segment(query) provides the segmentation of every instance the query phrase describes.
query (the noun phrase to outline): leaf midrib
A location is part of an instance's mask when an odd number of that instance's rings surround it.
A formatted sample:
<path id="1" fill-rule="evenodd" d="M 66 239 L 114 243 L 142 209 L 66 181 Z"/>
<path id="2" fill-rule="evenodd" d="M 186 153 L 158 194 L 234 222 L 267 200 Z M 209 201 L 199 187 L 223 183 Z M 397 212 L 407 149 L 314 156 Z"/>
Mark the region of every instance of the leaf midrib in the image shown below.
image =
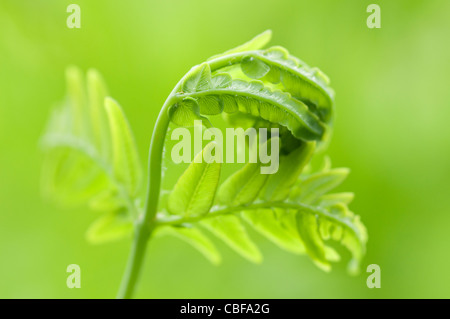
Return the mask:
<path id="1" fill-rule="evenodd" d="M 189 218 L 185 218 L 178 216 L 172 216 L 168 218 L 159 217 L 157 222 L 158 226 L 171 225 L 178 225 L 188 223 L 194 223 L 202 220 L 206 218 L 213 218 L 219 216 L 238 213 L 247 210 L 254 210 L 268 208 L 276 208 L 300 210 L 307 213 L 317 215 L 330 220 L 352 231 L 362 246 L 364 245 L 360 232 L 351 222 L 349 217 L 342 218 L 332 214 L 321 208 L 299 203 L 295 203 L 279 201 L 275 201 L 271 202 L 260 202 L 229 207 L 218 207 L 215 210 L 211 210 L 209 214 L 202 216 L 198 216 Z"/>
<path id="2" fill-rule="evenodd" d="M 207 163 L 204 169 L 203 170 L 202 174 L 199 179 L 198 183 L 196 185 L 193 193 L 192 194 L 191 200 L 189 200 L 189 202 L 186 208 L 186 216 L 190 216 L 189 211 L 194 202 L 199 190 L 200 186 L 201 186 L 204 179 L 207 174 L 207 170 L 209 169 L 211 164 Z M 210 207 L 208 210 L 209 211 Z"/>

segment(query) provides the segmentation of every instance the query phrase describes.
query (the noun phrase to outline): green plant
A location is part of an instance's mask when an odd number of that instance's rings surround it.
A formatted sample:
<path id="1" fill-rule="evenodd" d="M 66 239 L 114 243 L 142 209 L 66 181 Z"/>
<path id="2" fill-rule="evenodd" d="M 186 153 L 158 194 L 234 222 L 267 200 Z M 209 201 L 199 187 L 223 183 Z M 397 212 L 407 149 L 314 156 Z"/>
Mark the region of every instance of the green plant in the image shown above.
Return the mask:
<path id="1" fill-rule="evenodd" d="M 90 209 L 104 213 L 87 230 L 87 239 L 93 242 L 104 242 L 135 233 L 128 264 L 118 296 L 122 298 L 131 297 L 141 268 L 147 242 L 151 236 L 169 234 L 184 239 L 215 264 L 220 262 L 221 256 L 203 230 L 208 230 L 245 258 L 254 262 L 261 262 L 261 254 L 247 233 L 243 221 L 283 249 L 298 254 L 307 253 L 320 268 L 329 271 L 331 262 L 339 261 L 339 254 L 324 242 L 331 238 L 347 247 L 353 256 L 348 266 L 351 272 L 357 272 L 359 263 L 364 254 L 367 237 L 365 227 L 347 207 L 353 197 L 353 193 L 330 193 L 348 174 L 347 168 L 331 169 L 329 159 L 322 155 L 330 135 L 333 112 L 333 92 L 328 79 L 319 69 L 311 67 L 291 55 L 282 47 L 261 48 L 270 40 L 271 32 L 266 31 L 245 44 L 216 56 L 193 68 L 180 80 L 164 103 L 154 128 L 150 147 L 147 192 L 142 206 L 142 172 L 131 130 L 121 108 L 108 94 L 100 75 L 94 70 L 88 71 L 86 86 L 81 72 L 74 67 L 67 70 L 68 99 L 53 113 L 42 142 L 45 152 L 43 187 L 45 194 L 63 204 L 89 203 Z M 261 163 L 247 163 L 219 185 L 221 163 L 191 163 L 168 194 L 161 192 L 162 158 L 168 125 L 191 126 L 199 119 L 205 126 L 210 127 L 213 116 L 220 114 L 234 127 L 275 127 L 280 129 L 281 157 L 278 171 L 271 175 L 262 175 L 259 170 Z M 210 143 L 197 156 L 210 153 L 214 144 Z"/>

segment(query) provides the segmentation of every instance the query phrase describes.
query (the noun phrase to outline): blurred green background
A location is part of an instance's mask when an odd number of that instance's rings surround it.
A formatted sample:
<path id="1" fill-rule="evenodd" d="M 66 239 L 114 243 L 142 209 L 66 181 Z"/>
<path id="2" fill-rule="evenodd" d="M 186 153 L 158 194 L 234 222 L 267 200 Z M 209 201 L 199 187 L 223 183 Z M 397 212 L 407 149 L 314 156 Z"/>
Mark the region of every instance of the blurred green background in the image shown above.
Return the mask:
<path id="1" fill-rule="evenodd" d="M 334 165 L 351 167 L 352 173 L 341 189 L 355 191 L 356 198 L 351 208 L 361 216 L 369 231 L 368 252 L 363 265 L 375 263 L 381 266 L 381 289 L 368 289 L 366 285 L 367 272 L 352 278 L 345 273 L 345 262 L 340 262 L 329 275 L 315 267 L 308 257 L 286 254 L 257 234 L 251 233 L 262 249 L 265 259 L 263 265 L 252 265 L 218 242 L 225 260 L 220 267 L 211 266 L 199 253 L 183 242 L 167 237 L 154 240 L 149 247 L 143 275 L 136 297 L 167 298 L 450 298 L 450 197 L 450 89 L 450 1 L 376 1 L 381 7 L 382 29 L 369 29 L 366 25 L 368 1 L 233 0 L 98 1 L 1 0 L 0 5 L 0 298 L 107 298 L 115 296 L 130 247 L 130 240 L 98 246 L 89 245 L 84 238 L 86 228 L 96 216 L 85 208 L 62 210 L 41 199 L 39 185 L 42 156 L 37 144 L 51 109 L 65 94 L 64 69 L 72 63 L 85 69 L 95 67 L 104 75 L 112 96 L 120 102 L 129 118 L 138 142 L 142 163 L 145 163 L 152 129 L 161 105 L 181 76 L 192 66 L 215 54 L 233 47 L 270 27 L 274 32 L 273 44 L 282 45 L 311 65 L 320 67 L 330 78 L 336 93 L 337 114 L 334 135 L 329 151 Z M 81 265 L 81 289 L 67 289 L 66 284 L 66 266 L 72 263 Z M 81 6 L 81 29 L 68 29 L 66 7 L 74 2 Z"/>

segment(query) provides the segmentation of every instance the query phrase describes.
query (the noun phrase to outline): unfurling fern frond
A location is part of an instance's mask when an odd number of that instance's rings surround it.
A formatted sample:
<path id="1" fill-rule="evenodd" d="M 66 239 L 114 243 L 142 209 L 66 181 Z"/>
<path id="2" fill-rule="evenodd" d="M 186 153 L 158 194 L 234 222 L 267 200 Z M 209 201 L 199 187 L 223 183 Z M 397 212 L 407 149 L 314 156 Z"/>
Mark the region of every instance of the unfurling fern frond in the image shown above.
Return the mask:
<path id="1" fill-rule="evenodd" d="M 97 72 L 89 70 L 85 86 L 80 70 L 70 68 L 67 73 L 68 87 L 68 100 L 54 113 L 42 142 L 47 152 L 44 167 L 45 192 L 62 203 L 88 203 L 91 208 L 104 214 L 89 228 L 88 239 L 94 242 L 108 241 L 135 232 L 135 242 L 119 295 L 128 298 L 133 290 L 147 242 L 151 235 L 172 235 L 185 240 L 198 250 L 214 264 L 220 263 L 221 257 L 209 235 L 217 237 L 242 256 L 253 262 L 260 262 L 263 256 L 247 232 L 250 227 L 281 248 L 296 254 L 308 254 L 320 268 L 329 271 L 331 263 L 341 260 L 333 241 L 346 247 L 352 255 L 349 271 L 356 273 L 365 251 L 368 233 L 358 217 L 347 208 L 353 197 L 352 193 L 332 193 L 348 174 L 348 169 L 331 169 L 328 160 L 320 167 L 311 163 L 318 162 L 330 136 L 333 116 L 334 96 L 328 77 L 318 69 L 309 66 L 280 47 L 262 48 L 270 41 L 271 31 L 266 31 L 243 45 L 211 58 L 190 70 L 177 84 L 163 106 L 154 129 L 150 149 L 148 187 L 144 207 L 140 206 L 141 168 L 131 130 L 118 103 L 107 97 L 106 88 Z M 162 156 L 169 125 L 192 127 L 198 122 L 208 128 L 212 128 L 219 114 L 231 128 L 256 128 L 279 129 L 279 134 L 268 139 L 280 147 L 271 151 L 280 153 L 279 170 L 272 174 L 261 174 L 262 162 L 249 162 L 221 182 L 222 163 L 206 159 L 214 153 L 217 145 L 213 141 L 202 150 L 179 178 L 173 189 L 163 194 L 161 187 Z"/>

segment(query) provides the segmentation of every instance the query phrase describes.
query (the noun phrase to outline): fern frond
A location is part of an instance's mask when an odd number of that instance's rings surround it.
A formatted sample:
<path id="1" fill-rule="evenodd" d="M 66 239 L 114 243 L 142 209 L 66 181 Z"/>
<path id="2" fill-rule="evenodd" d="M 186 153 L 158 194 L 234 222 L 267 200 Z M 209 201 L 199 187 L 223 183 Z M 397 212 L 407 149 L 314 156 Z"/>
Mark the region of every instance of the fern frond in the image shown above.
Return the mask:
<path id="1" fill-rule="evenodd" d="M 259 263 L 263 256 L 247 231 L 250 227 L 284 250 L 297 254 L 306 254 L 322 269 L 329 271 L 332 263 L 340 260 L 339 253 L 330 244 L 331 239 L 347 248 L 352 256 L 348 270 L 355 274 L 365 253 L 367 232 L 359 217 L 347 208 L 353 198 L 353 193 L 333 192 L 347 177 L 349 170 L 345 168 L 332 169 L 330 160 L 319 161 L 319 154 L 327 145 L 331 133 L 334 108 L 334 92 L 326 75 L 317 68 L 311 67 L 279 46 L 262 49 L 271 39 L 271 31 L 266 31 L 245 44 L 215 56 L 192 68 L 177 84 L 163 106 L 153 132 L 149 158 L 149 186 L 143 210 L 141 206 L 142 170 L 131 129 L 120 106 L 107 95 L 107 90 L 98 72 L 88 71 L 86 85 L 81 70 L 69 67 L 67 74 L 68 95 L 63 105 L 54 112 L 42 140 L 46 155 L 44 166 L 44 184 L 47 194 L 63 203 L 88 203 L 91 208 L 104 214 L 88 229 L 87 238 L 93 242 L 103 242 L 127 236 L 134 230 L 136 234 L 128 271 L 140 271 L 133 263 L 141 263 L 146 243 L 151 235 L 172 235 L 188 242 L 214 264 L 218 264 L 222 258 L 204 230 L 206 230 L 248 260 Z M 280 162 L 278 171 L 269 175 L 261 174 L 261 163 L 247 163 L 220 183 L 221 163 L 200 160 L 215 149 L 214 141 L 207 145 L 179 178 L 173 189 L 163 196 L 161 191 L 162 155 L 169 126 L 193 127 L 198 119 L 207 128 L 212 128 L 216 115 L 221 115 L 231 127 L 279 129 L 279 135 L 270 139 L 279 145 Z M 126 273 L 120 296 L 129 296 L 137 278 L 136 273 Z"/>
<path id="2" fill-rule="evenodd" d="M 86 83 L 79 69 L 72 67 L 67 70 L 68 96 L 65 103 L 55 110 L 41 140 L 41 145 L 46 154 L 43 176 L 44 193 L 62 205 L 71 205 L 88 204 L 90 208 L 104 214 L 88 229 L 87 238 L 93 242 L 101 242 L 119 238 L 132 232 L 133 220 L 139 213 L 140 209 L 136 202 L 142 182 L 141 174 L 142 170 L 139 161 L 131 130 L 119 105 L 111 99 L 106 98 L 107 90 L 101 77 L 96 70 L 88 70 Z"/>

